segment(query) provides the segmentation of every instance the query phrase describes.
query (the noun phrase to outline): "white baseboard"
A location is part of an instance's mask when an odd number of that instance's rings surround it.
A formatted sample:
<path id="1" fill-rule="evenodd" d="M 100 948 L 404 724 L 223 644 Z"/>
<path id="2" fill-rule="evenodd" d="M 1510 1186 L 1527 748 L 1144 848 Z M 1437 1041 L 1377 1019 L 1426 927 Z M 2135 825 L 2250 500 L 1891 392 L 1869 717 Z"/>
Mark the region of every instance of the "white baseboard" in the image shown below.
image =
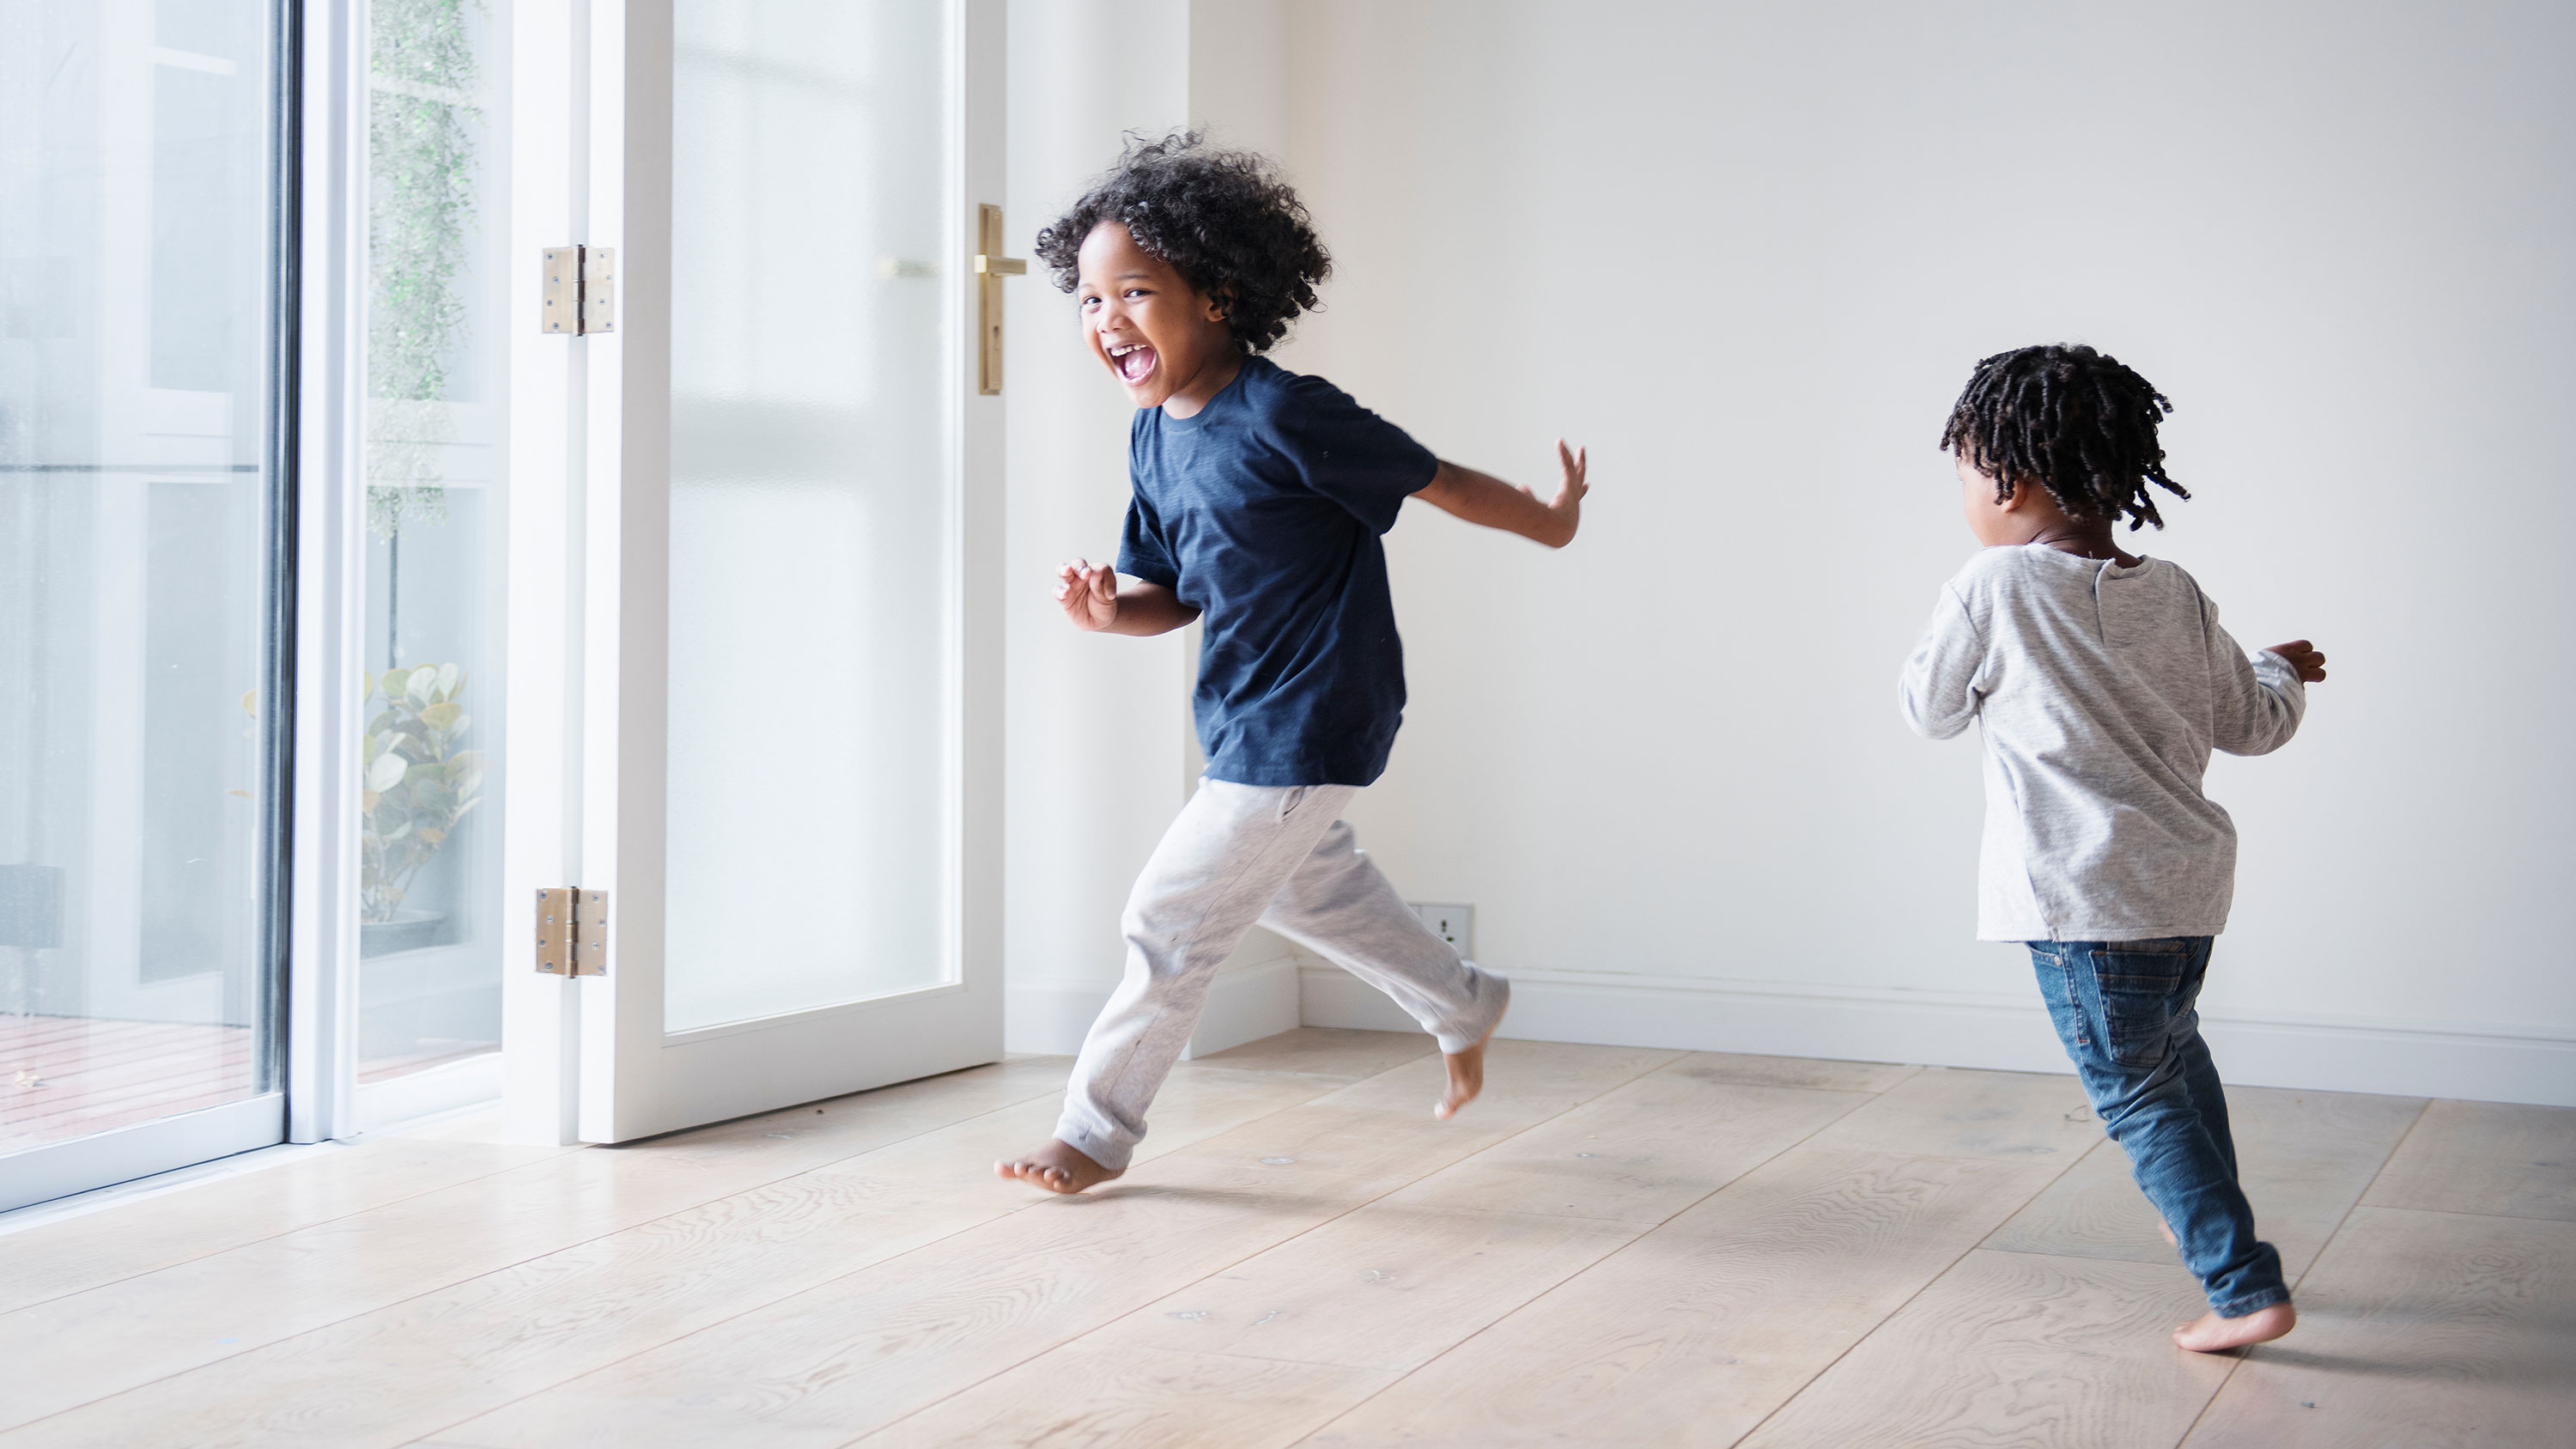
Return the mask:
<path id="1" fill-rule="evenodd" d="M 1203 1056 L 1299 1027 L 1302 1008 L 1299 963 L 1281 944 L 1275 952 L 1260 952 L 1267 959 L 1231 960 L 1214 978 L 1197 1026 L 1184 1053 L 1184 1059 Z M 1113 990 L 1114 982 L 1039 981 L 1010 984 L 1005 995 L 1005 1047 L 1012 1052 L 1073 1055 Z"/>
<path id="2" fill-rule="evenodd" d="M 1499 1035 L 1523 1039 L 2065 1073 L 2069 1065 L 2039 1002 L 2008 997 L 1595 973 L 1513 972 L 1514 1003 Z M 2234 1084 L 2576 1106 L 2576 1038 L 2477 1024 L 2425 1026 L 2344 1018 L 2216 1017 L 2203 1013 L 2203 1031 L 2227 1081 Z M 1308 1025 L 1418 1032 L 1419 1027 L 1382 994 L 1334 967 L 1306 963 L 1299 974 L 1302 1021 Z"/>
<path id="3" fill-rule="evenodd" d="M 1226 972 L 1216 978 L 1184 1059 L 1205 1056 L 1297 1028 L 1302 1022 L 1300 967 L 1294 959 L 1280 958 Z"/>

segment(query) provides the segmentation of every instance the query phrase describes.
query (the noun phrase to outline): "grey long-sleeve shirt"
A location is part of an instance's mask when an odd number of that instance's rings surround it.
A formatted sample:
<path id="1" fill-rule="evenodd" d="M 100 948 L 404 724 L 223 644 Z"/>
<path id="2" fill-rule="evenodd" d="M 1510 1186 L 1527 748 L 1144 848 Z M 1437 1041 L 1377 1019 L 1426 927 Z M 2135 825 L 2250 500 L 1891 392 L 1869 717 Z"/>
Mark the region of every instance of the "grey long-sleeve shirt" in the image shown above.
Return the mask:
<path id="1" fill-rule="evenodd" d="M 1930 739 L 1951 739 L 1976 720 L 1983 736 L 1987 809 L 1980 859 L 1980 940 L 2130 940 L 2216 934 L 2224 929 L 2232 898 L 2236 836 L 2228 813 L 2201 792 L 2212 747 L 2242 756 L 2268 753 L 2292 737 L 2304 712 L 2304 687 L 2288 661 L 2267 652 L 2251 660 L 2219 625 L 2217 609 L 2183 569 L 2151 558 L 2132 568 L 2028 544 L 1985 549 L 1947 584 L 1901 679 L 1901 706 L 1909 726 Z"/>

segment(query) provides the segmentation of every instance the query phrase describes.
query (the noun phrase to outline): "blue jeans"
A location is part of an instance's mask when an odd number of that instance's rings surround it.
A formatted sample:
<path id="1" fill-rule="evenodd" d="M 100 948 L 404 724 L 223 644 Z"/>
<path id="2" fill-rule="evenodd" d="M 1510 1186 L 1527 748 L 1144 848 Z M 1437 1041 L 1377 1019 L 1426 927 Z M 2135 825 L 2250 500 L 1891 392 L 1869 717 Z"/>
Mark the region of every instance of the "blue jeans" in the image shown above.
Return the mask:
<path id="1" fill-rule="evenodd" d="M 2136 1182 L 2177 1238 L 2184 1264 L 2200 1278 L 2211 1306 L 2221 1317 L 2239 1317 L 2289 1299 L 2278 1252 L 2256 1237 L 2251 1209 L 2238 1183 L 2236 1158 L 2220 1081 L 2199 1030 L 2195 1007 L 2214 939 L 2204 936 L 2121 942 L 2028 942 L 2039 983 L 2058 1034 L 2107 1133 L 2128 1152 Z"/>

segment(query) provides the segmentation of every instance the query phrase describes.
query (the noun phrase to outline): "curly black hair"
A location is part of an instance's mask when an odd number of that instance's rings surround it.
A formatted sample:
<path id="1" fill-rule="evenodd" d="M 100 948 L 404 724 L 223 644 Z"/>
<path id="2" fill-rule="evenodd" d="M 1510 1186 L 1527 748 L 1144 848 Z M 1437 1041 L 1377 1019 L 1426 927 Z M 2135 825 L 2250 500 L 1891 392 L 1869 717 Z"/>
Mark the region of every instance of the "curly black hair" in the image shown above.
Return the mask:
<path id="1" fill-rule="evenodd" d="M 2142 376 L 2107 355 L 2081 344 L 2024 347 L 1982 359 L 1949 415 L 1939 442 L 1996 480 L 1998 502 L 2009 498 L 2017 481 L 2036 479 L 2071 517 L 2116 522 L 2126 517 L 2132 532 L 2145 525 L 2163 526 L 2149 483 L 2187 500 L 2191 494 L 2165 473 L 2157 427 L 2173 405 Z"/>
<path id="2" fill-rule="evenodd" d="M 1315 286 L 1327 278 L 1332 264 L 1303 204 L 1266 157 L 1209 147 L 1197 131 L 1176 131 L 1157 140 L 1131 134 L 1117 166 L 1096 181 L 1073 207 L 1037 235 L 1036 251 L 1064 292 L 1076 289 L 1079 247 L 1099 223 L 1123 222 L 1140 248 L 1172 265 L 1194 289 L 1218 301 L 1236 343 L 1245 353 L 1260 354 L 1281 341 L 1294 317 L 1319 306 Z"/>

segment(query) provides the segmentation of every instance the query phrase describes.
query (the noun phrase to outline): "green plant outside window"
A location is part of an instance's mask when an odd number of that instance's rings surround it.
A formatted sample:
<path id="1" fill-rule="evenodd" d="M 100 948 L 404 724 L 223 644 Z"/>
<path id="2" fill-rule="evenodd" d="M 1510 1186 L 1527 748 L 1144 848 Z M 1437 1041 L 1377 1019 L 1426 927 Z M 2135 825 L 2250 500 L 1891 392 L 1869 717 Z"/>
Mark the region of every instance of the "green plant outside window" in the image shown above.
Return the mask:
<path id="1" fill-rule="evenodd" d="M 457 701 L 466 677 L 457 664 L 391 670 L 365 678 L 366 702 L 372 706 L 380 694 L 385 704 L 368 722 L 363 747 L 361 918 L 378 924 L 392 922 L 414 878 L 445 844 L 458 822 L 478 804 L 487 763 L 481 751 L 457 748 L 472 721 Z"/>

